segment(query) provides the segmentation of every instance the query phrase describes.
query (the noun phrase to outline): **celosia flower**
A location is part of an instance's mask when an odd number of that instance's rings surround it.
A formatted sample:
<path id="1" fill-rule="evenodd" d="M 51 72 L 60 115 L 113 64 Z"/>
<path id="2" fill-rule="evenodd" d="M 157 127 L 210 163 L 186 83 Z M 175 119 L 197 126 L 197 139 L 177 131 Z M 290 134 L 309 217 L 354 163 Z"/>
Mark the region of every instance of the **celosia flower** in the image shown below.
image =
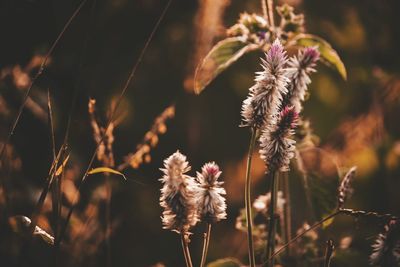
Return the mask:
<path id="1" fill-rule="evenodd" d="M 294 157 L 295 151 L 295 141 L 290 138 L 294 133 L 294 128 L 297 126 L 298 114 L 293 107 L 285 107 L 281 112 L 277 122 L 271 125 L 264 127 L 260 140 L 260 153 L 261 157 L 266 163 L 268 172 L 279 171 L 288 171 L 289 167 L 290 159 Z"/>
<path id="2" fill-rule="evenodd" d="M 194 179 L 186 174 L 191 168 L 186 160 L 186 156 L 177 151 L 168 158 L 164 160 L 164 168 L 160 169 L 164 174 L 160 180 L 164 183 L 163 187 L 161 190 L 160 204 L 164 209 L 162 219 L 164 229 L 169 229 L 181 233 L 187 233 L 190 228 L 196 224 L 198 220 L 197 211 L 196 199 L 195 195 L 197 190 L 197 184 Z"/>
<path id="3" fill-rule="evenodd" d="M 378 235 L 377 239 L 372 246 L 374 252 L 370 256 L 370 261 L 373 266 L 397 266 L 400 262 L 400 222 L 395 220 L 391 220 L 389 224 L 385 226 L 384 232 Z"/>
<path id="4" fill-rule="evenodd" d="M 205 164 L 202 168 L 201 173 L 197 172 L 197 180 L 199 184 L 199 187 L 197 195 L 197 200 L 199 211 L 200 219 L 205 221 L 208 223 L 216 222 L 226 218 L 226 205 L 224 196 L 226 193 L 225 189 L 220 186 L 224 183 L 217 181 L 222 172 L 220 170 L 218 165 L 213 162 Z"/>
<path id="5" fill-rule="evenodd" d="M 266 60 L 262 59 L 262 63 L 263 71 L 257 73 L 255 85 L 250 88 L 248 97 L 244 101 L 242 107 L 242 111 L 243 125 L 253 127 L 260 128 L 278 111 L 283 95 L 287 93 L 286 87 L 289 80 L 288 80 L 285 66 L 287 62 L 286 54 L 279 40 L 277 39 L 266 54 Z"/>
<path id="6" fill-rule="evenodd" d="M 283 97 L 281 108 L 290 105 L 294 106 L 296 112 L 299 113 L 302 109 L 302 102 L 304 101 L 307 89 L 307 87 L 311 82 L 309 75 L 315 71 L 314 67 L 320 56 L 320 55 L 317 49 L 313 47 L 309 47 L 299 51 L 298 55 L 291 58 L 288 63 L 287 74 L 290 81 L 287 86 L 287 93 Z"/>

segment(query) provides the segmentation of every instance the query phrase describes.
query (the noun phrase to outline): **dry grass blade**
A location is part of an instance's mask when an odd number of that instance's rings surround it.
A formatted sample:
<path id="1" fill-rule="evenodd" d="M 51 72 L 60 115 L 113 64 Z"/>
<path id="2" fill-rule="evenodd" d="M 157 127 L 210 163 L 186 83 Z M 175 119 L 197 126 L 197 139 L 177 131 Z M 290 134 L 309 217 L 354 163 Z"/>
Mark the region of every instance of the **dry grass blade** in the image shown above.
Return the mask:
<path id="1" fill-rule="evenodd" d="M 145 135 L 142 142 L 136 147 L 136 152 L 132 154 L 128 154 L 125 158 L 125 162 L 118 166 L 118 170 L 123 170 L 130 166 L 135 169 L 136 169 L 144 162 L 148 163 L 151 159 L 150 154 L 151 148 L 154 148 L 158 143 L 159 138 L 158 136 L 163 134 L 167 131 L 166 122 L 171 119 L 175 116 L 175 106 L 171 105 L 164 110 L 155 120 L 151 128 Z"/>
<path id="2" fill-rule="evenodd" d="M 355 166 L 353 166 L 345 175 L 338 189 L 338 209 L 343 209 L 344 207 L 345 202 L 350 196 L 352 192 L 352 190 L 351 183 L 355 176 L 357 167 Z"/>
<path id="3" fill-rule="evenodd" d="M 53 43 L 51 47 L 46 54 L 43 60 L 39 69 L 36 74 L 31 81 L 31 82 L 24 95 L 22 103 L 18 110 L 17 115 L 14 121 L 8 134 L 5 142 L 0 152 L 0 159 L 2 159 L 4 154 L 4 150 L 14 132 L 29 97 L 30 92 L 34 84 L 44 71 L 50 56 L 66 31 L 87 1 L 88 0 L 83 0 L 76 9 L 64 26 L 62 30 Z"/>
<path id="4" fill-rule="evenodd" d="M 112 123 L 114 119 L 115 114 L 134 76 L 138 67 L 141 62 L 148 47 L 154 35 L 165 15 L 172 1 L 173 0 L 169 0 L 166 5 L 157 21 L 140 54 L 138 59 L 137 59 L 136 63 L 133 67 L 127 80 L 117 100 L 114 108 L 111 114 L 105 131 L 107 132 L 108 129 Z M 91 168 L 98 151 L 99 147 L 104 141 L 105 136 L 103 135 L 92 156 L 89 162 L 85 172 L 80 181 L 78 187 L 78 191 L 79 191 L 88 174 Z M 74 209 L 75 205 L 72 205 L 68 212 L 64 225 L 61 229 L 59 241 L 58 239 L 55 246 L 59 246 L 59 244 L 63 238 L 70 219 Z M 77 196 L 76 193 L 74 199 L 76 200 Z"/>

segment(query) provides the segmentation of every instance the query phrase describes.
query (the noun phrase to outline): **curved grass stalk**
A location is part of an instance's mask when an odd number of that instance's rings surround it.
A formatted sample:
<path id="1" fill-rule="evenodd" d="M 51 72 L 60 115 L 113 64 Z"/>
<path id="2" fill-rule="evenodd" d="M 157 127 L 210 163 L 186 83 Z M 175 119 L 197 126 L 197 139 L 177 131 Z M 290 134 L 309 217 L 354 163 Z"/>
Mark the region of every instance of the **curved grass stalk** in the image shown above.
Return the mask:
<path id="1" fill-rule="evenodd" d="M 251 170 L 252 156 L 255 144 L 257 133 L 256 129 L 253 127 L 250 140 L 246 171 L 245 192 L 245 201 L 246 217 L 247 229 L 248 239 L 248 243 L 249 261 L 250 267 L 255 267 L 255 255 L 254 251 L 253 230 L 252 220 L 251 201 L 251 177 L 250 172 Z"/>

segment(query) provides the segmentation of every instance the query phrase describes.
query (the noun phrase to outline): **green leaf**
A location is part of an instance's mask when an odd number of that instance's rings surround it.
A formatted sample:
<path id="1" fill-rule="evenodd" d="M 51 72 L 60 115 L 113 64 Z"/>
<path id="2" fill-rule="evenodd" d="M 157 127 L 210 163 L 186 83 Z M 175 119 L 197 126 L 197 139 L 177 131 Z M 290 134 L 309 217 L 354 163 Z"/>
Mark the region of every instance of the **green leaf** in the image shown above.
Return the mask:
<path id="1" fill-rule="evenodd" d="M 89 175 L 100 173 L 109 173 L 116 174 L 121 176 L 126 180 L 127 180 L 124 174 L 120 172 L 110 168 L 106 167 L 99 167 L 94 169 L 93 169 L 88 172 L 88 176 Z"/>
<path id="2" fill-rule="evenodd" d="M 308 204 L 312 210 L 316 220 L 319 220 L 329 215 L 335 211 L 337 207 L 337 192 L 339 184 L 338 168 L 332 157 L 325 151 L 316 147 L 309 148 L 301 149 L 298 153 L 296 162 L 298 170 L 302 173 L 304 180 L 304 185 L 307 198 Z M 323 225 L 326 226 L 330 224 L 333 220 L 331 220 Z"/>
<path id="3" fill-rule="evenodd" d="M 317 36 L 310 34 L 299 34 L 289 43 L 296 45 L 306 47 L 313 46 L 317 46 L 319 51 L 321 55 L 322 62 L 331 67 L 337 70 L 344 80 L 348 79 L 347 78 L 347 74 L 345 66 L 337 53 L 331 46 L 328 42 L 321 38 Z"/>
<path id="4" fill-rule="evenodd" d="M 207 267 L 237 267 L 244 266 L 237 259 L 233 258 L 223 258 L 225 259 L 220 259 L 215 261 L 208 264 Z"/>
<path id="5" fill-rule="evenodd" d="M 203 60 L 198 66 L 195 73 L 194 82 L 194 89 L 197 94 L 200 94 L 204 89 L 214 78 L 231 65 L 236 61 L 243 55 L 249 52 L 260 48 L 260 46 L 255 44 L 249 43 L 244 40 L 244 38 L 239 36 L 240 37 L 233 37 L 227 38 L 217 43 L 206 56 Z"/>

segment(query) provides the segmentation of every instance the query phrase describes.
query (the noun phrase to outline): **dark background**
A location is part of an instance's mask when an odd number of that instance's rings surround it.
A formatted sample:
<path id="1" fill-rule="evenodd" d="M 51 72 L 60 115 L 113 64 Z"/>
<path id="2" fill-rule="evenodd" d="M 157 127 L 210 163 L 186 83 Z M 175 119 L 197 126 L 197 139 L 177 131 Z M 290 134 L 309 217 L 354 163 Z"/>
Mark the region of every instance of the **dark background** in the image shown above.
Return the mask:
<path id="1" fill-rule="evenodd" d="M 246 243 L 245 234 L 235 230 L 235 219 L 243 205 L 243 178 L 249 131 L 239 127 L 241 103 L 252 83 L 255 71 L 259 70 L 259 53 L 247 55 L 221 75 L 198 97 L 184 88 L 184 81 L 192 71 L 190 60 L 196 48 L 194 19 L 199 5 L 197 1 L 174 0 L 148 48 L 123 101 L 123 108 L 129 114 L 115 132 L 114 154 L 117 162 L 122 162 L 124 155 L 134 151 L 157 115 L 170 104 L 176 103 L 176 117 L 168 124 L 168 130 L 151 153 L 152 161 L 136 170 L 129 169 L 124 172 L 129 178 L 127 182 L 115 178 L 110 217 L 118 222 L 111 239 L 112 266 L 150 266 L 160 261 L 169 266 L 184 266 L 178 235 L 162 229 L 160 217 L 162 211 L 158 203 L 162 160 L 178 149 L 187 156 L 194 170 L 199 170 L 204 162 L 214 160 L 221 166 L 228 193 L 228 219 L 214 226 L 209 256 L 209 260 L 230 256 L 246 260 Z M 383 101 L 388 84 L 399 94 L 399 87 L 396 79 L 400 66 L 400 31 L 398 20 L 399 0 L 373 0 L 344 1 L 299 0 L 294 2 L 298 12 L 305 12 L 307 30 L 328 40 L 340 55 L 348 70 L 348 80 L 344 81 L 332 70 L 320 64 L 310 87 L 311 96 L 305 107 L 303 115 L 311 120 L 315 132 L 321 139 L 321 146 L 336 152 L 341 166 L 359 165 L 359 174 L 355 183 L 355 194 L 349 206 L 362 209 L 396 214 L 400 213 L 399 182 L 399 97 L 395 98 L 390 105 Z M 69 142 L 71 157 L 70 163 L 83 172 L 95 148 L 87 112 L 87 102 L 90 97 L 97 99 L 98 113 L 104 117 L 112 99 L 120 92 L 149 35 L 166 4 L 165 0 L 89 0 L 59 42 L 44 73 L 34 85 L 31 96 L 39 105 L 46 107 L 47 88 L 51 92 L 54 107 L 56 143 L 61 146 L 70 109 L 74 88 L 78 90 Z M 44 55 L 80 1 L 2 0 L 0 4 L 0 70 L 17 65 L 24 67 L 36 55 Z M 1 173 L 9 181 L 11 196 L 10 213 L 29 216 L 33 209 L 36 198 L 50 167 L 52 156 L 48 125 L 26 108 L 10 142 L 22 165 L 10 175 Z M 337 224 L 327 230 L 327 235 L 338 240 L 345 235 L 355 235 L 352 249 L 358 253 L 350 260 L 333 266 L 366 266 L 372 240 L 381 228 L 339 219 Z M 345 148 L 353 142 L 344 142 L 345 135 L 339 126 L 346 122 L 351 123 L 368 113 L 377 102 L 383 112 L 378 114 L 383 123 L 382 134 L 353 151 Z M 18 91 L 8 75 L 0 81 L 0 93 L 11 113 L 1 116 L 1 137 L 4 139 L 15 116 L 24 88 Z M 240 11 L 260 12 L 259 0 L 238 1 L 232 0 L 223 17 L 223 22 L 226 27 L 234 24 Z M 263 166 L 259 161 L 256 167 L 254 195 L 265 193 L 266 183 L 263 179 Z M 104 251 L 99 244 L 99 251 L 80 263 L 91 266 L 105 266 Z M 194 260 L 199 261 L 202 237 L 198 226 L 192 239 L 191 247 Z M 100 176 L 89 180 L 82 188 L 82 207 L 93 189 L 102 181 Z M 367 121 L 361 131 L 357 130 L 352 137 L 356 141 L 376 124 Z M 295 225 L 299 226 L 307 218 L 295 212 Z M 297 210 L 300 214 L 306 204 L 299 202 Z"/>

